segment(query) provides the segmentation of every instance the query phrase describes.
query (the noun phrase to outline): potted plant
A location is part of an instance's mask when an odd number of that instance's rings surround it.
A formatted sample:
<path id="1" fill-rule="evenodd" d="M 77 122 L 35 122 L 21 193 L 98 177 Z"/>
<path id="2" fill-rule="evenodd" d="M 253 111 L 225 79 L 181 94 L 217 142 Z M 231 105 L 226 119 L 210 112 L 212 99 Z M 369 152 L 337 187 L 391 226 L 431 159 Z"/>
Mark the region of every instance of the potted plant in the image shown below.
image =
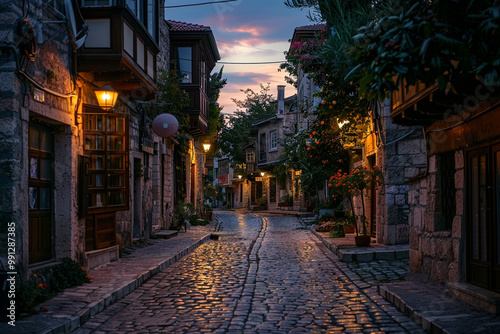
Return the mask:
<path id="1" fill-rule="evenodd" d="M 265 208 L 267 207 L 267 197 L 265 196 L 263 196 L 259 198 L 256 201 L 256 202 L 260 207 Z"/>
<path id="2" fill-rule="evenodd" d="M 364 190 L 372 186 L 376 186 L 382 183 L 383 179 L 382 171 L 375 165 L 371 170 L 366 167 L 359 167 L 352 170 L 350 174 L 344 173 L 340 170 L 330 178 L 329 185 L 333 190 L 334 196 L 332 197 L 341 196 L 349 201 L 353 211 L 355 231 L 356 235 L 355 240 L 357 246 L 368 246 L 370 243 L 370 237 L 367 233 L 367 220 L 365 215 L 364 194 Z M 361 212 L 356 212 L 356 209 L 354 205 L 354 197 L 360 196 L 361 204 Z"/>
<path id="3" fill-rule="evenodd" d="M 202 218 L 209 220 L 212 220 L 213 209 L 210 205 L 205 203 L 204 206 L 204 211 L 205 212 L 201 213 Z"/>

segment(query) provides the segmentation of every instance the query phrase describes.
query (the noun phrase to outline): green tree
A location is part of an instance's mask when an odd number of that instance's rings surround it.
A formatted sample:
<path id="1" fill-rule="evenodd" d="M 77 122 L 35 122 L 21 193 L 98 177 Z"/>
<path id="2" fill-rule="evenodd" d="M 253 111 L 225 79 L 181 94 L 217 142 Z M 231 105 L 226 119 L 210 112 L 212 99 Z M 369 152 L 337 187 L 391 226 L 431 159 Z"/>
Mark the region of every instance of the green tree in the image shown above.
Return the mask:
<path id="1" fill-rule="evenodd" d="M 256 92 L 251 89 L 240 90 L 246 94 L 246 98 L 243 100 L 232 99 L 239 109 L 226 121 L 218 140 L 218 145 L 223 155 L 229 156 L 232 164 L 240 164 L 245 162 L 245 151 L 241 148 L 250 142 L 250 136 L 252 124 L 258 120 L 274 115 L 276 112 L 276 104 L 271 94 L 269 94 L 270 84 L 265 85 L 260 84 L 260 91 Z"/>

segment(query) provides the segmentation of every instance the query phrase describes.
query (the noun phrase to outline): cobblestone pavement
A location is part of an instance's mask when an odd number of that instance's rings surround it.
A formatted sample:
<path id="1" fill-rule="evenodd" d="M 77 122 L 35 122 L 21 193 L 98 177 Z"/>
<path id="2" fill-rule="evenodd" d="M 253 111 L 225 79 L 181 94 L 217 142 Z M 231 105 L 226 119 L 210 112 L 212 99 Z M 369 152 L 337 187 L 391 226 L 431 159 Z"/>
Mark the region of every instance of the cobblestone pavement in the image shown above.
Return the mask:
<path id="1" fill-rule="evenodd" d="M 75 332 L 80 334 L 95 333 L 202 333 L 206 332 L 227 333 L 423 333 L 420 328 L 379 296 L 373 286 L 376 282 L 399 277 L 398 269 L 386 274 L 384 263 L 374 264 L 373 269 L 367 270 L 360 264 L 346 264 L 338 262 L 338 258 L 321 244 L 318 239 L 300 225 L 295 217 L 261 215 L 262 219 L 253 214 L 226 212 L 217 214 L 222 221 L 219 240 L 206 243 L 192 253 L 153 277 L 132 293 L 100 313 Z M 345 273 L 358 277 L 353 284 Z"/>

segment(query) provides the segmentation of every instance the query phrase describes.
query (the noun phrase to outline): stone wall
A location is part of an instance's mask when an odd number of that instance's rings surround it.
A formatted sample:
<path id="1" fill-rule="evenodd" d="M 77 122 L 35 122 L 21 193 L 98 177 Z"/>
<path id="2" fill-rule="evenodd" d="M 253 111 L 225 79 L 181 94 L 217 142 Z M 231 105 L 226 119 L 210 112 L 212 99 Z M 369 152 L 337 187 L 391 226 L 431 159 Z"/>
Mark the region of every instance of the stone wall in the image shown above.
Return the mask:
<path id="1" fill-rule="evenodd" d="M 434 155 L 429 157 L 429 172 L 427 176 L 413 181 L 409 183 L 409 202 L 411 211 L 409 215 L 410 233 L 410 271 L 422 278 L 429 279 L 440 283 L 451 282 L 459 282 L 460 276 L 459 257 L 462 245 L 462 226 L 465 220 L 463 207 L 464 185 L 464 151 L 457 151 L 454 155 L 455 171 L 454 169 L 456 213 L 450 226 L 443 225 L 442 206 L 441 199 L 444 193 L 450 193 L 450 189 L 442 189 L 440 178 L 442 174 L 451 171 L 443 171 L 440 165 L 440 156 Z"/>
<path id="2" fill-rule="evenodd" d="M 37 1 L 30 1 L 30 6 L 25 6 L 27 19 L 37 32 L 37 52 L 34 61 L 18 62 L 15 54 L 18 46 L 23 44 L 16 33 L 17 21 L 23 18 L 23 3 L 14 1 L 2 5 L 0 16 L 0 33 L 4 47 L 0 55 L 0 188 L 2 194 L 0 202 L 0 244 L 7 245 L 7 223 L 16 223 L 16 250 L 18 269 L 22 276 L 26 277 L 32 269 L 28 269 L 29 250 L 28 189 L 29 169 L 28 148 L 28 131 L 30 122 L 41 122 L 49 128 L 53 137 L 53 146 L 51 206 L 53 210 L 53 249 L 52 258 L 57 260 L 67 256 L 81 261 L 84 245 L 84 226 L 78 225 L 77 208 L 77 191 L 76 187 L 79 135 L 75 120 L 77 89 L 74 79 L 72 56 L 73 45 L 71 36 L 65 25 L 46 22 L 61 20 L 61 16 L 48 5 Z M 0 251 L 0 261 L 5 265 L 7 248 L 2 247 Z M 33 99 L 35 93 L 44 97 L 37 100 Z M 22 69 L 23 73 L 15 72 Z"/>
<path id="3" fill-rule="evenodd" d="M 379 121 L 375 126 L 380 128 L 379 146 L 376 152 L 376 165 L 383 169 L 384 177 L 384 184 L 377 189 L 377 197 L 376 219 L 377 225 L 377 242 L 384 244 L 399 244 L 408 243 L 409 238 L 408 215 L 410 211 L 408 200 L 408 186 L 407 181 L 426 169 L 426 150 L 421 127 L 398 126 L 391 123 L 390 116 L 390 103 L 387 99 L 383 104 L 382 113 Z"/>

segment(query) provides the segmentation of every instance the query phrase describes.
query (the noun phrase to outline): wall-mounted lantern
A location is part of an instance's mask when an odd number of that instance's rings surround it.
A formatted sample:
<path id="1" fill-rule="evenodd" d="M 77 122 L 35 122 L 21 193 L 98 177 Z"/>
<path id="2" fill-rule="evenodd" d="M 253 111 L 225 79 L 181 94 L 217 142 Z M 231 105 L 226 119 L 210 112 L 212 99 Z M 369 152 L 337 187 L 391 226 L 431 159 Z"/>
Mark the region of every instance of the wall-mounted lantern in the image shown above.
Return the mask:
<path id="1" fill-rule="evenodd" d="M 265 174 L 264 172 L 263 172 L 260 173 L 263 178 Z"/>
<path id="2" fill-rule="evenodd" d="M 210 150 L 211 144 L 209 143 L 204 143 L 203 145 L 202 143 L 204 151 L 207 152 Z"/>
<path id="3" fill-rule="evenodd" d="M 238 179 L 241 179 L 242 177 L 242 175 L 238 175 Z"/>
<path id="4" fill-rule="evenodd" d="M 112 107 L 113 108 L 116 102 L 118 96 L 118 92 L 117 92 L 112 88 L 109 86 L 104 86 L 99 89 L 95 91 L 99 106 L 105 111 L 109 111 Z"/>

